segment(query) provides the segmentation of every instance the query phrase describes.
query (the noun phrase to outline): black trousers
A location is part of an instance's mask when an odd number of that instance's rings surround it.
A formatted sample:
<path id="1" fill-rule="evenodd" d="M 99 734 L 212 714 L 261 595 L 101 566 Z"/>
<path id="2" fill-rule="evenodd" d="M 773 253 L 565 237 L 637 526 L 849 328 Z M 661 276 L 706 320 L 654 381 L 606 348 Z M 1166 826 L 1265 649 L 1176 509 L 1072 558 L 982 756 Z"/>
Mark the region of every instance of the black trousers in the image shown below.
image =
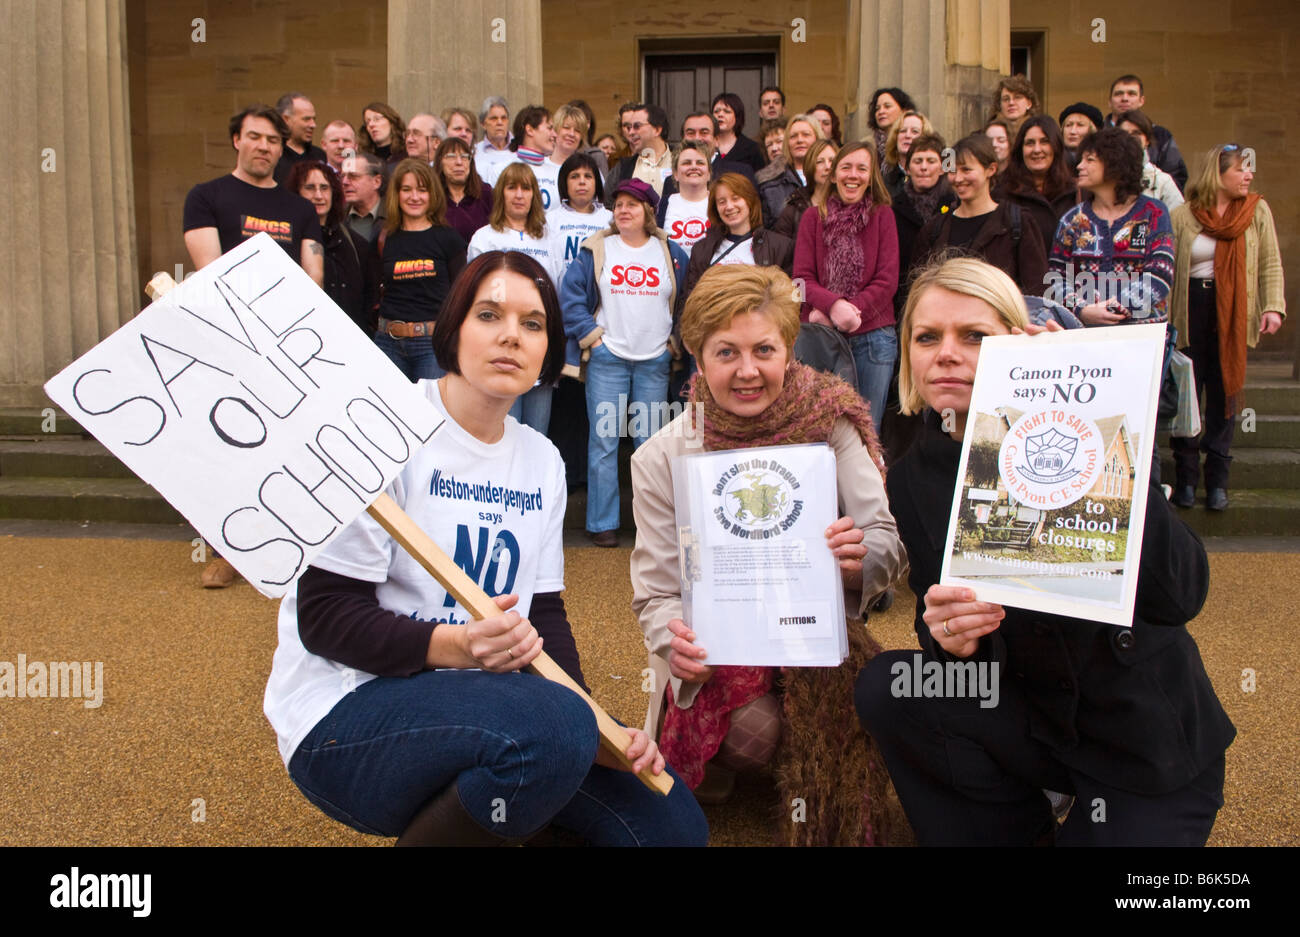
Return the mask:
<path id="1" fill-rule="evenodd" d="M 1200 452 L 1205 454 L 1205 489 L 1227 488 L 1231 460 L 1230 450 L 1235 430 L 1235 418 L 1224 417 L 1225 397 L 1220 360 L 1217 322 L 1216 293 L 1211 280 L 1192 279 L 1189 285 L 1187 355 L 1192 361 L 1199 400 L 1204 404 L 1205 416 L 1202 434 L 1198 437 L 1172 437 L 1171 444 L 1175 460 L 1177 486 L 1196 486 L 1200 477 Z"/>
<path id="2" fill-rule="evenodd" d="M 1047 746 L 1029 738 L 1029 709 L 1024 693 L 1015 680 L 1002 678 L 996 707 L 982 709 L 978 698 L 896 698 L 891 691 L 896 661 L 914 665 L 916 651 L 889 651 L 876 656 L 859 675 L 855 689 L 855 702 L 861 723 L 881 749 L 899 797 L 920 845 L 1032 845 L 1055 823 L 1043 788 L 1074 795 L 1076 801 L 1055 839 L 1057 845 L 1203 845 L 1211 832 L 1222 798 L 1225 762 L 1223 755 L 1186 787 L 1164 795 L 1141 795 L 1119 789 L 1082 774 L 1058 761 Z"/>

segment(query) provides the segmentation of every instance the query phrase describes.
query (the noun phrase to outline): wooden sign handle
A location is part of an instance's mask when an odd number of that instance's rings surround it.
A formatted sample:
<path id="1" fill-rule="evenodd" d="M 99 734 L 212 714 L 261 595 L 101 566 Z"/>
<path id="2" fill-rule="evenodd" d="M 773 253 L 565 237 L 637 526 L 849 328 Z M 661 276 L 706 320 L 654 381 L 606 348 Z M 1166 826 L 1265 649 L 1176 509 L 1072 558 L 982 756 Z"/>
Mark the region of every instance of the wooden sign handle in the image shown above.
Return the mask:
<path id="1" fill-rule="evenodd" d="M 501 615 L 500 609 L 475 581 L 468 576 L 387 494 L 381 493 L 368 510 L 372 517 L 455 598 L 476 620 Z M 564 686 L 582 698 L 592 710 L 596 718 L 602 745 L 624 765 L 631 766 L 624 752 L 630 741 L 627 731 L 610 716 L 557 664 L 544 651 L 525 669 Z M 673 779 L 666 771 L 656 776 L 646 769 L 637 776 L 649 788 L 665 795 L 671 790 Z"/>
<path id="2" fill-rule="evenodd" d="M 387 494 L 381 493 L 368 510 L 383 528 L 414 558 L 476 619 L 496 617 L 501 611 L 490 598 Z M 628 732 L 611 717 L 558 665 L 543 651 L 527 669 L 531 672 L 564 686 L 582 698 L 592 710 L 596 718 L 602 745 L 626 767 L 631 765 L 624 752 L 630 742 Z M 177 285 L 172 277 L 160 271 L 149 282 L 144 290 L 151 300 L 157 300 Z M 656 776 L 646 769 L 637 776 L 648 787 L 664 796 L 672 789 L 674 779 L 666 772 Z"/>

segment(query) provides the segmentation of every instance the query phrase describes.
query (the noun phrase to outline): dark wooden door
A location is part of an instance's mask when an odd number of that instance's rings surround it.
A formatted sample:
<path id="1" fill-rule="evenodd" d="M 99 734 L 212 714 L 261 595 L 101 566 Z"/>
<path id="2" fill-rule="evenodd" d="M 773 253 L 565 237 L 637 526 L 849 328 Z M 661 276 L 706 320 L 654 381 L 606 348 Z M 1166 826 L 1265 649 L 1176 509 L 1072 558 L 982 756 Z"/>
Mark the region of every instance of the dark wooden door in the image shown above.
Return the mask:
<path id="1" fill-rule="evenodd" d="M 654 103 L 664 108 L 669 118 L 669 139 L 673 142 L 679 141 L 681 124 L 686 115 L 699 110 L 707 111 L 714 96 L 724 92 L 736 93 L 741 99 L 746 111 L 746 121 L 742 132 L 751 137 L 756 134 L 759 122 L 758 107 L 761 88 L 776 83 L 776 53 L 753 52 L 747 53 L 724 52 L 713 54 L 646 54 L 645 61 L 647 84 L 647 103 Z"/>

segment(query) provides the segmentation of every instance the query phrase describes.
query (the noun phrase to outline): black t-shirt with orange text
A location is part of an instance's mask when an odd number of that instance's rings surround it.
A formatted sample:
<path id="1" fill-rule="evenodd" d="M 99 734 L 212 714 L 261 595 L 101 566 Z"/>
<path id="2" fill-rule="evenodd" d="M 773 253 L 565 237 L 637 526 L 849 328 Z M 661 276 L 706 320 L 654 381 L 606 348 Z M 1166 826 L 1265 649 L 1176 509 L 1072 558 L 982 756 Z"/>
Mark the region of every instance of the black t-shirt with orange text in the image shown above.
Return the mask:
<path id="1" fill-rule="evenodd" d="M 452 282 L 466 264 L 467 243 L 454 228 L 443 225 L 417 231 L 397 230 L 386 236 L 381 259 L 383 290 L 379 315 L 384 318 L 408 322 L 432 321 L 437 318 Z"/>
<path id="2" fill-rule="evenodd" d="M 322 236 L 318 219 L 312 204 L 302 197 L 279 186 L 264 188 L 252 185 L 230 174 L 195 186 L 188 193 L 184 207 L 183 226 L 185 231 L 214 226 L 219 234 L 221 252 L 225 253 L 256 234 L 265 232 L 281 245 L 296 263 L 301 262 L 301 243 L 304 238 L 321 242 Z"/>

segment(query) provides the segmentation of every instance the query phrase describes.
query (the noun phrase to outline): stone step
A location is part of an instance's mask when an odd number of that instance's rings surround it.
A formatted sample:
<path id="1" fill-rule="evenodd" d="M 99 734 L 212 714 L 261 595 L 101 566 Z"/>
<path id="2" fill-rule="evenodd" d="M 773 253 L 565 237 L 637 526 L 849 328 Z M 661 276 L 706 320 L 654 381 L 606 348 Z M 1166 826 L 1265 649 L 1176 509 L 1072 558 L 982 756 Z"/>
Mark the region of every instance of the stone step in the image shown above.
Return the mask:
<path id="1" fill-rule="evenodd" d="M 69 416 L 51 405 L 47 408 L 0 408 L 0 436 L 82 436 L 87 435 L 85 430 Z M 53 422 L 49 419 L 53 410 Z"/>
<path id="2" fill-rule="evenodd" d="M 0 477 L 0 518 L 19 518 L 53 520 L 169 524 L 183 523 L 184 519 L 152 488 L 136 478 L 58 478 L 19 476 Z"/>
<path id="3" fill-rule="evenodd" d="M 1300 450 L 1255 448 L 1234 448 L 1230 484 L 1235 489 L 1300 489 Z M 1173 485 L 1176 474 L 1169 447 L 1162 448 L 1162 481 Z"/>
<path id="4" fill-rule="evenodd" d="M 76 438 L 63 436 L 0 439 L 0 477 L 15 476 L 81 478 L 133 478 L 133 473 L 106 448 L 92 439 Z"/>
<path id="5" fill-rule="evenodd" d="M 1300 415 L 1282 414 L 1266 414 L 1258 410 L 1252 424 L 1248 417 L 1239 416 L 1233 440 L 1233 450 L 1249 448 L 1282 449 L 1300 449 Z M 1159 433 L 1157 439 L 1161 447 L 1167 449 L 1168 445 L 1168 433 Z"/>
<path id="6" fill-rule="evenodd" d="M 1261 381 L 1247 380 L 1244 391 L 1244 407 L 1253 409 L 1257 415 L 1271 414 L 1275 415 L 1300 414 L 1300 382 L 1279 380 Z"/>
<path id="7" fill-rule="evenodd" d="M 1175 509 L 1180 517 L 1202 536 L 1257 537 L 1292 537 L 1300 535 L 1300 490 L 1256 489 L 1249 490 L 1229 489 L 1229 508 L 1222 512 L 1209 512 L 1204 505 L 1204 490 L 1198 491 L 1198 503 L 1191 509 Z"/>

